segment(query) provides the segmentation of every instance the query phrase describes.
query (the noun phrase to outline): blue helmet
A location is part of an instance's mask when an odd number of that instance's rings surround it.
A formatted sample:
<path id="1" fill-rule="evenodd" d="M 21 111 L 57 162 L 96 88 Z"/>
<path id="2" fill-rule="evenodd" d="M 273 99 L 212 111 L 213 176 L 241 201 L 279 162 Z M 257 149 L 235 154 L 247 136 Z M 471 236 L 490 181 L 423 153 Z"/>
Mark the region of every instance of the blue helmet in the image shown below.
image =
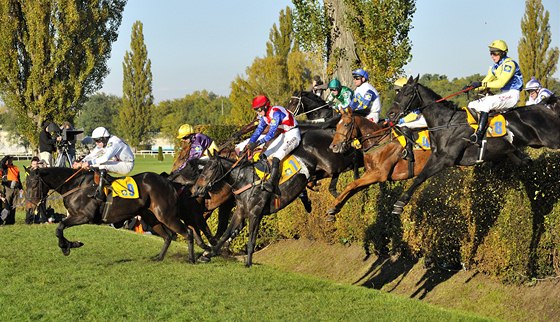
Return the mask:
<path id="1" fill-rule="evenodd" d="M 352 72 L 352 76 L 359 76 L 365 78 L 367 80 L 369 79 L 369 75 L 368 74 L 365 70 L 360 68 L 361 69 L 357 69 Z"/>

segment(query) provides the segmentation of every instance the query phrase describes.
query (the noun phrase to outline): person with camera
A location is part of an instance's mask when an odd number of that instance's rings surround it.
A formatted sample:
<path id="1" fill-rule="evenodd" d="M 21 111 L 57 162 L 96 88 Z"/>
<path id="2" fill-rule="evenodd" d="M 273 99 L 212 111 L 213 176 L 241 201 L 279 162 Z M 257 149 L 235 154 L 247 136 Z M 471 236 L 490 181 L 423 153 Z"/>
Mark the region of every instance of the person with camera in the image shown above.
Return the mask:
<path id="1" fill-rule="evenodd" d="M 55 152 L 57 143 L 61 141 L 62 137 L 56 134 L 60 132 L 60 128 L 56 124 L 49 121 L 44 121 L 42 124 L 42 129 L 39 136 L 39 156 L 41 160 L 44 160 L 48 167 L 53 166 L 53 152 Z M 53 138 L 53 134 L 56 136 Z"/>
<path id="2" fill-rule="evenodd" d="M 76 151 L 75 145 L 76 145 L 75 131 L 70 122 L 66 121 L 61 125 L 61 133 L 62 139 L 59 145 L 60 149 L 59 153 L 63 154 L 63 161 L 66 156 L 70 165 L 74 163 L 75 159 Z M 58 166 L 65 166 L 62 164 Z"/>

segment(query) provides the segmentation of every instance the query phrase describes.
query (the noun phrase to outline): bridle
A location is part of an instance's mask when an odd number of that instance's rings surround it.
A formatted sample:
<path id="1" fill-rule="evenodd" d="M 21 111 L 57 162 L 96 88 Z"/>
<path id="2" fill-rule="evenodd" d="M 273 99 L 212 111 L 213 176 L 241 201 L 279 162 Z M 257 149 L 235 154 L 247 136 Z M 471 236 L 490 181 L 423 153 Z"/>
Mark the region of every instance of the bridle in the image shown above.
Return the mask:
<path id="1" fill-rule="evenodd" d="M 66 179 L 59 185 L 56 187 L 52 187 L 44 181 L 43 177 L 38 174 L 36 175 L 39 186 L 37 190 L 39 190 L 37 195 L 42 196 L 37 203 L 33 202 L 31 199 L 26 196 L 26 200 L 32 204 L 37 207 L 48 200 L 52 193 L 57 192 L 65 184 L 82 172 L 84 168 L 81 168 Z M 62 194 L 59 198 L 63 198 L 77 191 L 82 189 L 81 182 L 78 186 Z M 43 192 L 43 188 L 44 186 L 48 188 L 46 193 Z M 85 176 L 82 181 L 85 180 Z"/>
<path id="2" fill-rule="evenodd" d="M 298 102 L 294 111 L 293 110 L 293 115 L 296 116 L 305 115 L 314 112 L 330 105 L 326 104 L 324 104 L 317 107 L 311 110 L 304 112 L 300 114 L 299 111 L 304 107 L 303 100 L 303 95 L 300 91 L 300 96 L 294 96 L 290 97 L 293 99 L 297 99 L 299 101 Z"/>
<path id="3" fill-rule="evenodd" d="M 391 127 L 382 128 L 371 133 L 358 137 L 352 138 L 352 134 L 355 130 L 356 126 L 355 116 L 350 116 L 351 118 L 350 126 L 350 130 L 345 133 L 342 133 L 338 131 L 335 132 L 333 138 L 337 135 L 345 137 L 342 142 L 342 146 L 345 147 L 352 141 L 356 139 L 362 144 L 367 141 L 376 138 L 380 138 L 377 143 L 381 141 L 385 137 L 390 134 Z M 372 146 L 368 147 L 362 147 L 362 149 L 367 150 Z"/>

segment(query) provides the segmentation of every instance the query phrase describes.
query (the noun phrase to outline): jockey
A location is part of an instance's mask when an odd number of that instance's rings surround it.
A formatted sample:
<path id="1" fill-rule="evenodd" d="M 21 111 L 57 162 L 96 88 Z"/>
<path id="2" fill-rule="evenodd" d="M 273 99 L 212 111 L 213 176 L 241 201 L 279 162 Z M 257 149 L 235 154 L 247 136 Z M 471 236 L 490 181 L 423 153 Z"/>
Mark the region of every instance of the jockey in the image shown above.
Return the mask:
<path id="1" fill-rule="evenodd" d="M 194 159 L 202 159 L 200 160 L 208 159 L 209 155 L 212 154 L 218 150 L 218 148 L 213 140 L 209 137 L 201 133 L 195 133 L 192 125 L 188 124 L 183 124 L 178 130 L 178 134 L 176 138 L 180 139 L 184 142 L 188 142 L 190 144 L 190 148 L 189 155 L 187 159 L 176 171 L 177 172 L 181 170 L 185 167 L 188 162 Z"/>
<path id="2" fill-rule="evenodd" d="M 506 111 L 516 105 L 519 100 L 520 91 L 523 86 L 523 78 L 518 63 L 511 58 L 507 56 L 508 47 L 505 41 L 501 40 L 495 40 L 489 46 L 490 55 L 494 63 L 489 69 L 485 78 L 481 81 L 476 81 L 471 84 L 471 87 L 480 91 L 488 89 L 493 89 L 501 91 L 498 94 L 485 96 L 468 104 L 468 108 L 476 111 L 480 114 L 479 119 L 478 130 L 470 137 L 470 141 L 474 144 L 481 145 L 488 124 L 488 113 L 491 111 Z"/>
<path id="3" fill-rule="evenodd" d="M 526 105 L 533 105 L 538 104 L 542 101 L 555 94 L 550 91 L 549 89 L 543 88 L 539 81 L 534 77 L 532 77 L 525 86 L 525 90 L 528 92 L 529 96 L 528 100 L 526 101 Z"/>
<path id="4" fill-rule="evenodd" d="M 75 169 L 79 168 L 86 169 L 95 168 L 99 169 L 100 177 L 99 185 L 95 195 L 91 197 L 98 199 L 102 199 L 101 193 L 106 172 L 115 173 L 119 175 L 125 175 L 132 171 L 134 164 L 134 155 L 130 147 L 122 140 L 116 136 L 110 134 L 106 128 L 102 127 L 98 127 L 93 130 L 91 137 L 95 142 L 96 146 L 81 162 L 74 162 L 72 167 Z"/>
<path id="5" fill-rule="evenodd" d="M 381 110 L 381 104 L 378 91 L 368 82 L 369 77 L 368 73 L 363 69 L 358 69 L 351 72 L 356 86 L 353 99 L 350 105 L 353 113 L 364 116 L 371 121 L 376 123 L 379 121 L 379 117 Z"/>
<path id="6" fill-rule="evenodd" d="M 341 82 L 335 78 L 329 82 L 328 87 L 330 91 L 326 101 L 335 111 L 341 114 L 350 110 L 350 104 L 352 101 L 353 95 L 353 91 L 349 88 L 345 86 L 342 86 Z"/>
<path id="7" fill-rule="evenodd" d="M 424 129 L 428 127 L 425 119 L 420 110 L 416 109 L 398 120 L 398 124 L 396 126 L 400 128 L 401 131 L 406 138 L 406 146 L 402 153 L 402 158 L 409 161 L 414 162 L 414 156 L 413 152 L 414 140 L 413 132 L 410 130 L 417 129 Z M 395 81 L 394 84 L 395 91 L 398 93 L 407 82 L 407 78 L 403 77 Z"/>
<path id="8" fill-rule="evenodd" d="M 262 156 L 271 161 L 272 165 L 269 179 L 264 183 L 263 188 L 278 195 L 279 194 L 278 183 L 280 178 L 279 167 L 280 161 L 299 145 L 301 138 L 297 122 L 291 113 L 283 107 L 279 106 L 271 106 L 269 99 L 264 95 L 258 95 L 252 101 L 252 109 L 258 113 L 259 123 L 244 149 L 253 150 L 258 146 L 268 143 L 268 147 Z M 268 125 L 269 127 L 267 135 L 262 135 L 263 131 Z"/>

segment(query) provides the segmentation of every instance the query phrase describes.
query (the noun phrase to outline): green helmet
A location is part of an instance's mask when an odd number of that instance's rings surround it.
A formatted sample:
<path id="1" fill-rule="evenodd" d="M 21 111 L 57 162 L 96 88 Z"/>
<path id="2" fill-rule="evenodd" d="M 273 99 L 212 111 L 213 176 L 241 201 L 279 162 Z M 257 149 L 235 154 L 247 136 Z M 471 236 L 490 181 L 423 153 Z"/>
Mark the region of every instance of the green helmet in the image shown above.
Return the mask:
<path id="1" fill-rule="evenodd" d="M 329 89 L 334 90 L 340 91 L 342 87 L 341 83 L 337 78 L 333 79 L 329 82 L 328 87 Z"/>

